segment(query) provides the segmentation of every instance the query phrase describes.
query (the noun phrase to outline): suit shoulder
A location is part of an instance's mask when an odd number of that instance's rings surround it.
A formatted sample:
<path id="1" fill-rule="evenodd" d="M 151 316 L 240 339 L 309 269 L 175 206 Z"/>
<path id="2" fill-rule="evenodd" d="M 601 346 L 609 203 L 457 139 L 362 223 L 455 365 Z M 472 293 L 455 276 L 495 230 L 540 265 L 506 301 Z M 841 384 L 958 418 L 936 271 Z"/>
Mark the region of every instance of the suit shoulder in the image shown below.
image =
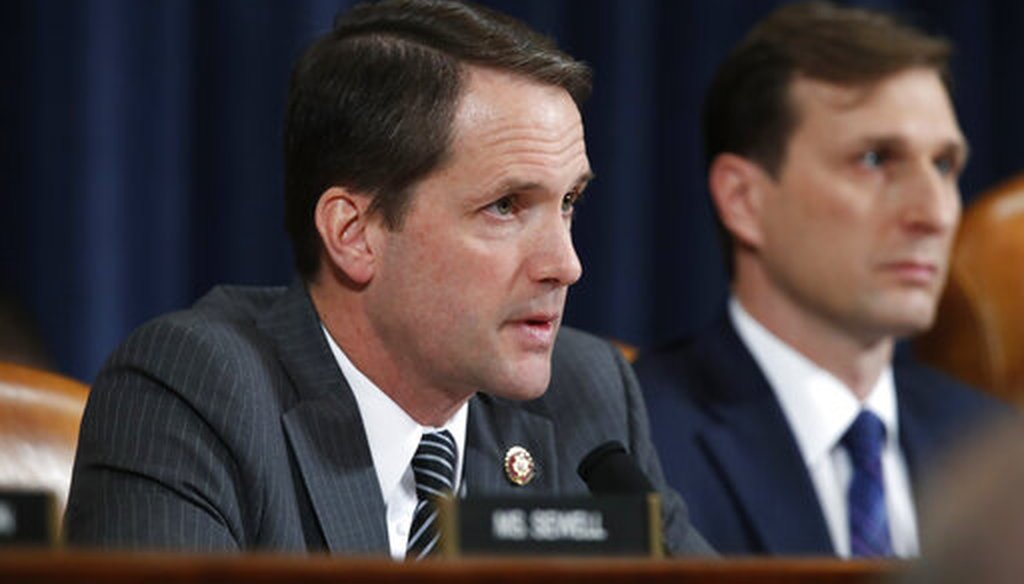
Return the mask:
<path id="1" fill-rule="evenodd" d="M 193 305 L 191 312 L 217 321 L 247 323 L 264 313 L 283 297 L 287 290 L 283 287 L 270 287 L 236 286 L 221 285 L 213 288 Z M 186 314 L 191 311 L 186 310 L 178 314 Z"/>
<path id="2" fill-rule="evenodd" d="M 692 335 L 675 339 L 652 348 L 641 351 L 635 363 L 635 367 L 638 372 L 643 369 L 650 369 L 655 370 L 664 368 L 670 364 L 682 362 L 687 362 L 693 358 L 694 354 L 699 347 L 699 336 Z"/>
<path id="3" fill-rule="evenodd" d="M 125 348 L 150 349 L 143 354 L 155 353 L 161 358 L 180 344 L 193 345 L 204 345 L 208 350 L 228 353 L 247 344 L 245 340 L 254 340 L 259 334 L 255 323 L 261 312 L 273 304 L 276 289 L 267 289 L 220 286 L 213 289 L 195 303 L 193 307 L 159 316 L 145 323 L 130 334 L 117 352 L 123 352 Z"/>
<path id="4" fill-rule="evenodd" d="M 647 396 L 668 392 L 674 394 L 688 394 L 701 385 L 697 380 L 700 374 L 698 367 L 707 360 L 701 358 L 701 341 L 699 336 L 695 335 L 681 338 L 642 352 L 634 365 L 637 376 Z"/>
<path id="5" fill-rule="evenodd" d="M 1007 415 L 1012 412 L 1011 406 L 999 399 L 976 388 L 954 379 L 936 370 L 909 359 L 904 359 L 894 365 L 894 372 L 898 394 L 905 404 L 936 417 L 949 417 L 962 419 L 991 416 Z"/>
<path id="6" fill-rule="evenodd" d="M 103 388 L 111 379 L 123 380 L 139 374 L 173 390 L 185 397 L 208 401 L 233 390 L 236 386 L 255 387 L 272 385 L 277 376 L 273 342 L 257 327 L 258 316 L 272 305 L 284 289 L 218 287 L 199 300 L 192 308 L 160 316 L 140 326 L 114 351 L 97 378 L 96 387 Z"/>
<path id="7" fill-rule="evenodd" d="M 557 337 L 552 356 L 552 367 L 553 373 L 577 375 L 597 371 L 603 374 L 621 371 L 621 354 L 606 340 L 589 333 L 569 327 L 562 327 Z"/>
<path id="8" fill-rule="evenodd" d="M 610 345 L 608 341 L 590 333 L 568 326 L 562 326 L 559 331 L 556 341 L 556 350 L 602 350 Z"/>
<path id="9" fill-rule="evenodd" d="M 227 336 L 252 336 L 256 328 L 256 321 L 280 296 L 284 289 L 278 288 L 253 288 L 230 286 L 217 286 L 202 297 L 190 308 L 161 315 L 145 323 L 129 336 L 125 344 L 138 343 L 139 339 L 151 336 L 183 335 L 194 341 L 201 341 L 206 338 L 216 339 Z"/>
<path id="10" fill-rule="evenodd" d="M 596 406 L 598 402 L 612 401 L 619 403 L 623 400 L 626 386 L 633 380 L 633 374 L 619 351 L 606 340 L 594 335 L 569 327 L 561 327 L 552 355 L 551 380 L 548 389 L 541 401 L 556 409 L 567 406 L 576 407 Z"/>

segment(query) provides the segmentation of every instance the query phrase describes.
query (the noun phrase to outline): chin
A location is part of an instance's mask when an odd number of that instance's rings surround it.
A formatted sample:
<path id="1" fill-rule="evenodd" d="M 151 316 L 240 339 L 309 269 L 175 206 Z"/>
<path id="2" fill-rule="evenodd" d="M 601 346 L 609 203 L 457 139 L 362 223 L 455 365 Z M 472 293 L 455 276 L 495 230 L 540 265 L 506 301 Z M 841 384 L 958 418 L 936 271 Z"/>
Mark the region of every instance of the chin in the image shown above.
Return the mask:
<path id="1" fill-rule="evenodd" d="M 902 313 L 892 315 L 892 318 L 888 319 L 888 326 L 885 327 L 891 336 L 899 338 L 912 336 L 924 332 L 930 328 L 934 320 L 934 310 L 928 311 L 914 311 L 908 310 Z"/>
<path id="2" fill-rule="evenodd" d="M 936 295 L 919 290 L 915 290 L 907 294 L 902 294 L 898 297 L 888 297 L 878 316 L 878 322 L 884 323 L 883 328 L 887 329 L 891 335 L 900 337 L 913 335 L 929 329 L 935 319 L 937 304 Z"/>
<path id="3" fill-rule="evenodd" d="M 512 369 L 502 382 L 495 384 L 489 393 L 496 396 L 512 400 L 523 401 L 539 398 L 546 392 L 550 382 L 550 364 L 546 364 L 543 368 L 538 368 L 530 364 L 522 364 Z"/>

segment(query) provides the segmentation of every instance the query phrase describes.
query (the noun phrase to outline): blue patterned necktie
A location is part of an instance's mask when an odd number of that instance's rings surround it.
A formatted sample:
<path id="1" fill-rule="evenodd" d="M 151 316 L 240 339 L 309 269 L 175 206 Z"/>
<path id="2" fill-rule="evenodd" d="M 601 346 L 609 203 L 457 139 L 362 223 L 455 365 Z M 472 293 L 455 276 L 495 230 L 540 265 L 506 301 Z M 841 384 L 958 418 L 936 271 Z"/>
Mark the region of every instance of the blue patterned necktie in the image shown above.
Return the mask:
<path id="1" fill-rule="evenodd" d="M 862 410 L 843 437 L 842 442 L 851 459 L 853 473 L 848 492 L 848 509 L 851 553 L 852 557 L 876 557 L 893 555 L 886 508 L 881 456 L 886 434 L 885 426 L 877 416 L 866 410 Z"/>
<path id="2" fill-rule="evenodd" d="M 439 539 L 436 498 L 453 496 L 457 446 L 452 436 L 447 430 L 424 433 L 412 461 L 412 466 L 416 483 L 417 503 L 409 533 L 405 558 L 417 561 L 431 555 L 435 550 Z"/>

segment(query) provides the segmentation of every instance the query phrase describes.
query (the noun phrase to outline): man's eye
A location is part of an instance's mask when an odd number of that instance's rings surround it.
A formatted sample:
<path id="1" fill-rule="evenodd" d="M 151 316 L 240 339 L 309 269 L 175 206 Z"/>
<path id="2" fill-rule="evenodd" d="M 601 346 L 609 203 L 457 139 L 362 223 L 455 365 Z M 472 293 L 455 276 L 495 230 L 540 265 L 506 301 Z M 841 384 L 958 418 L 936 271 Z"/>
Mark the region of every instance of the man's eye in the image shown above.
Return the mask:
<path id="1" fill-rule="evenodd" d="M 877 168 L 882 166 L 886 160 L 886 156 L 881 151 L 875 150 L 868 150 L 861 154 L 860 159 L 860 164 L 868 168 Z"/>
<path id="2" fill-rule="evenodd" d="M 571 192 L 566 194 L 563 198 L 561 207 L 563 213 L 571 213 L 579 196 L 576 192 Z"/>
<path id="3" fill-rule="evenodd" d="M 937 170 L 943 176 L 958 174 L 959 168 L 957 161 L 950 157 L 940 157 L 934 163 Z"/>
<path id="4" fill-rule="evenodd" d="M 515 209 L 515 204 L 513 198 L 510 196 L 506 196 L 494 202 L 487 208 L 497 215 L 502 216 L 507 216 L 512 214 Z"/>

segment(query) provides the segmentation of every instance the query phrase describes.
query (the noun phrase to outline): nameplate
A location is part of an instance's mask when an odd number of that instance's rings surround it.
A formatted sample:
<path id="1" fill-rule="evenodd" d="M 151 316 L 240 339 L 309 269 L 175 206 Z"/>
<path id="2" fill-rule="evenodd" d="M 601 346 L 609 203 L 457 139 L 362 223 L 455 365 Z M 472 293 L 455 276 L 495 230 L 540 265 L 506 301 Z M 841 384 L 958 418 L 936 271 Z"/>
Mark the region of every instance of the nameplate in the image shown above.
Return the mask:
<path id="1" fill-rule="evenodd" d="M 482 555 L 581 555 L 661 557 L 662 551 L 660 500 L 656 494 L 628 496 L 576 497 L 472 497 L 466 499 L 441 501 L 441 552 L 448 557 Z"/>
<path id="2" fill-rule="evenodd" d="M 46 546 L 56 542 L 57 528 L 56 507 L 52 493 L 37 491 L 10 490 L 0 489 L 0 546 Z"/>

